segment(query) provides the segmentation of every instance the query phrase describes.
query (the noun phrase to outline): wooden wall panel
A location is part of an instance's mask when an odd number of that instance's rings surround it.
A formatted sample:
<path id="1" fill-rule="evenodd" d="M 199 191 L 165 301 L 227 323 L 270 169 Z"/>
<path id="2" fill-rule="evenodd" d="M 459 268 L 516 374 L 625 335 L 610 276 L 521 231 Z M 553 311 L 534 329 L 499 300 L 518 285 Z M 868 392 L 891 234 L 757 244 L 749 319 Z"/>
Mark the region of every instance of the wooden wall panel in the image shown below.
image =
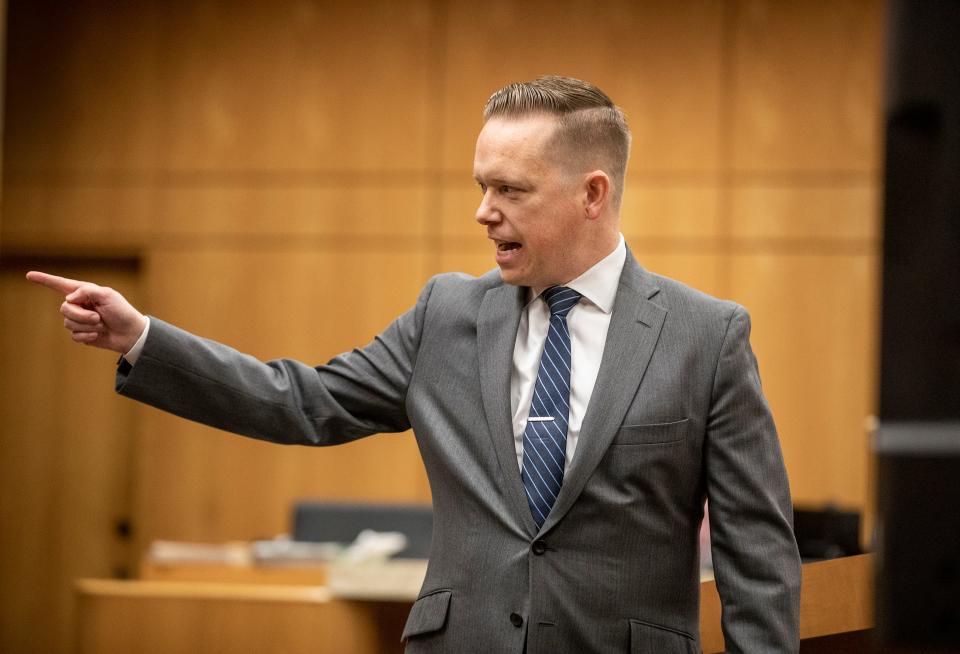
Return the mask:
<path id="1" fill-rule="evenodd" d="M 723 297 L 727 295 L 722 274 L 724 258 L 714 253 L 676 252 L 666 248 L 652 248 L 648 251 L 641 242 L 634 247 L 634 254 L 641 266 L 653 272 L 670 277 L 712 295 Z"/>
<path id="2" fill-rule="evenodd" d="M 81 247 L 84 251 L 127 248 L 144 243 L 152 213 L 143 173 L 154 165 L 157 150 L 162 147 L 157 107 L 162 104 L 158 80 L 157 41 L 160 29 L 156 2 L 116 3 L 100 2 L 74 3 L 51 0 L 10 3 L 5 107 L 7 128 L 4 137 L 4 218 L 0 233 L 5 248 L 29 252 Z"/>
<path id="3" fill-rule="evenodd" d="M 779 428 L 795 502 L 816 505 L 828 502 L 850 507 L 865 506 L 868 445 L 865 424 L 874 407 L 877 303 L 877 261 L 875 256 L 814 254 L 758 254 L 732 256 L 732 297 L 750 309 L 753 321 L 752 343 L 758 359 L 765 390 Z"/>
<path id="4" fill-rule="evenodd" d="M 188 2 L 74 5 L 50 0 L 34 4 L 15 3 L 8 115 L 13 128 L 4 146 L 9 163 L 5 184 L 10 196 L 1 233 L 7 246 L 29 251 L 38 247 L 143 248 L 158 234 L 191 232 L 372 233 L 391 223 L 403 234 L 423 232 L 423 171 L 429 167 L 430 36 L 433 25 L 428 0 L 398 4 L 382 0 L 351 4 Z M 403 206 L 393 222 L 383 212 Z"/>
<path id="5" fill-rule="evenodd" d="M 678 183 L 658 183 L 628 180 L 621 209 L 622 231 L 627 239 L 665 239 L 701 243 L 713 241 L 720 236 L 719 207 L 719 189 L 715 183 L 690 184 Z"/>
<path id="6" fill-rule="evenodd" d="M 521 3 L 499 0 L 482 4 L 452 1 L 448 6 L 443 111 L 442 164 L 445 170 L 470 170 L 476 133 L 471 127 L 480 123 L 483 105 L 491 92 L 505 84 L 548 74 L 571 75 L 592 81 L 610 94 L 629 116 L 634 138 L 633 170 L 716 170 L 718 153 L 720 80 L 718 64 L 721 45 L 722 3 L 710 0 L 685 3 L 682 9 L 667 0 L 639 3 L 623 0 L 601 3 L 539 0 Z"/>
<path id="7" fill-rule="evenodd" d="M 153 235 L 156 213 L 156 190 L 141 185 L 57 183 L 46 179 L 20 179 L 6 183 L 4 190 L 4 220 L 1 234 L 5 249 L 31 253 L 52 251 L 61 252 L 80 249 L 86 252 L 119 251 L 130 253 L 139 250 Z"/>
<path id="8" fill-rule="evenodd" d="M 188 246 L 158 249 L 151 253 L 145 265 L 148 310 L 202 335 L 224 341 L 260 358 L 293 356 L 321 362 L 342 351 L 366 343 L 401 313 L 413 305 L 425 280 L 422 251 L 408 248 L 369 250 L 348 246 L 319 249 L 310 245 L 248 245 L 207 245 L 201 249 Z"/>
<path id="9" fill-rule="evenodd" d="M 831 186 L 808 186 L 801 183 L 774 185 L 743 185 L 731 189 L 729 230 L 732 237 L 748 239 L 775 239 L 787 241 L 814 241 L 821 247 L 829 247 L 830 243 L 864 247 L 864 251 L 875 252 L 880 234 L 879 184 L 873 179 Z"/>
<path id="10" fill-rule="evenodd" d="M 263 169 L 280 170 L 320 169 L 332 171 L 421 170 L 426 164 L 428 119 L 427 114 L 431 16 L 428 0 L 397 3 L 386 0 L 370 0 L 358 3 L 296 2 L 276 3 L 176 2 L 164 10 L 162 85 L 166 95 L 158 109 L 162 114 L 164 145 L 157 153 L 161 167 L 185 170 Z"/>
<path id="11" fill-rule="evenodd" d="M 246 169 L 419 170 L 425 166 L 428 88 L 428 52 L 431 17 L 427 0 L 398 3 L 380 0 L 357 3 L 280 3 L 184 2 L 90 3 L 47 2 L 13 3 L 8 116 L 17 127 L 7 145 L 14 169 L 43 170 L 57 169 L 144 172 L 157 169 L 200 170 Z M 34 43 L 56 43 L 56 48 L 37 48 Z"/>
<path id="12" fill-rule="evenodd" d="M 880 0 L 781 3 L 770 0 L 743 0 L 730 4 L 730 76 L 726 98 L 727 134 L 721 221 L 728 260 L 725 276 L 730 296 L 748 306 L 754 317 L 754 340 L 769 397 L 779 426 L 796 501 L 813 506 L 831 502 L 862 509 L 867 498 L 868 450 L 863 420 L 874 411 L 878 272 L 880 129 L 884 6 Z"/>
<path id="13" fill-rule="evenodd" d="M 157 224 L 162 233 L 176 235 L 211 235 L 229 238 L 240 236 L 266 237 L 278 235 L 401 238 L 422 238 L 428 230 L 427 187 L 414 183 L 391 184 L 389 179 L 351 185 L 333 184 L 322 179 L 300 183 L 284 181 L 275 184 L 269 178 L 263 182 L 200 185 L 191 187 L 167 188 L 157 194 Z"/>
<path id="14" fill-rule="evenodd" d="M 786 170 L 827 171 L 845 170 L 872 171 L 880 166 L 880 66 L 883 43 L 883 3 L 877 0 L 782 2 L 775 0 L 742 0 L 736 3 L 735 31 L 733 37 L 735 73 L 731 81 L 733 94 L 731 137 L 734 169 L 747 171 Z"/>
<path id="15" fill-rule="evenodd" d="M 207 337 L 217 339 L 263 359 L 289 357 L 320 365 L 339 352 L 364 344 L 414 303 L 424 279 L 423 255 L 416 251 L 365 251 L 349 248 L 321 251 L 309 248 L 249 246 L 158 250 L 151 255 L 146 270 L 150 312 Z M 213 540 L 271 537 L 287 529 L 293 499 L 308 497 L 349 498 L 385 501 L 429 501 L 429 489 L 415 442 L 410 434 L 377 437 L 337 448 L 282 447 L 230 436 L 146 409 L 140 467 L 139 530 L 144 543 L 154 538 Z"/>
<path id="16" fill-rule="evenodd" d="M 57 0 L 38 0 L 31 2 L 11 2 L 9 7 L 6 112 L 9 127 L 3 141 L 9 172 L 30 172 L 96 171 L 113 174 L 152 168 L 158 149 L 162 148 L 160 116 L 156 109 L 164 104 L 157 77 L 162 61 L 158 47 L 161 24 L 158 8 L 164 4 L 153 0 L 128 3 L 113 3 L 102 0 L 80 3 Z"/>
<path id="17" fill-rule="evenodd" d="M 327 448 L 275 445 L 226 434 L 145 408 L 142 413 L 143 435 L 139 473 L 141 491 L 137 505 L 137 541 L 141 552 L 154 539 L 214 542 L 268 538 L 290 532 L 293 503 L 301 499 L 323 499 L 388 502 L 430 502 L 430 490 L 412 433 L 380 435 L 342 446 Z"/>
<path id="18" fill-rule="evenodd" d="M 326 237 L 395 238 L 420 240 L 429 230 L 428 189 L 417 183 L 372 182 L 346 185 L 321 179 L 310 182 L 268 179 L 245 183 L 235 178 L 226 183 L 189 181 L 165 187 L 135 184 L 50 183 L 46 181 L 16 182 L 6 187 L 5 210 L 12 219 L 4 223 L 3 236 L 8 248 L 31 252 L 74 248 L 136 252 L 164 237 L 179 238 L 199 236 L 215 236 L 233 241 L 238 237 Z"/>
<path id="19" fill-rule="evenodd" d="M 112 576 L 133 570 L 135 554 L 117 532 L 117 524 L 128 521 L 133 507 L 133 471 L 136 426 L 133 407 L 112 394 L 114 354 L 75 345 L 68 337 L 57 309 L 61 301 L 55 294 L 24 281 L 27 264 L 7 263 L 0 267 L 0 426 L 0 588 L 0 652 L 69 652 L 73 626 L 72 579 L 78 576 Z M 66 275 L 97 278 L 138 299 L 136 272 L 128 266 L 94 265 L 49 261 L 56 271 Z"/>

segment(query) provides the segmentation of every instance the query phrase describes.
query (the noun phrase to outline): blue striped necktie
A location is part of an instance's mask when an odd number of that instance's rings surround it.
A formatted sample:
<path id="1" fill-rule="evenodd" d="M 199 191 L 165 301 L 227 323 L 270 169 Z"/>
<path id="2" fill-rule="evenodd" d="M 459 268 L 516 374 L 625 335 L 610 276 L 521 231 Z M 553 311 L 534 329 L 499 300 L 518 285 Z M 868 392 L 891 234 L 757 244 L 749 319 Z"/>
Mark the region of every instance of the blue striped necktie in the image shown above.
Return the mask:
<path id="1" fill-rule="evenodd" d="M 540 362 L 529 414 L 523 436 L 523 457 L 521 474 L 531 511 L 538 528 L 542 526 L 556 499 L 563 481 L 569 411 L 571 356 L 571 342 L 566 319 L 569 312 L 579 301 L 581 294 L 566 287 L 554 286 L 544 291 L 542 296 L 549 306 L 551 314 L 548 332 Z"/>

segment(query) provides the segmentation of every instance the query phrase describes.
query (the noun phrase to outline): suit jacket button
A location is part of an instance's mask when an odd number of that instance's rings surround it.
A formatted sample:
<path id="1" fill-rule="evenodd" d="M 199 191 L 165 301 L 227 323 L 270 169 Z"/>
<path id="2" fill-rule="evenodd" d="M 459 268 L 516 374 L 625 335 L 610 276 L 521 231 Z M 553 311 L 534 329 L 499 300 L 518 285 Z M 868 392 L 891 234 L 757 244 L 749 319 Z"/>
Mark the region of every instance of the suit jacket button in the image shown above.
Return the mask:
<path id="1" fill-rule="evenodd" d="M 539 556 L 544 554 L 547 550 L 547 546 L 545 542 L 541 540 L 536 540 L 532 545 L 532 551 L 535 555 Z"/>
<path id="2" fill-rule="evenodd" d="M 510 613 L 510 620 L 513 625 L 518 628 L 523 625 L 523 617 L 516 613 Z"/>

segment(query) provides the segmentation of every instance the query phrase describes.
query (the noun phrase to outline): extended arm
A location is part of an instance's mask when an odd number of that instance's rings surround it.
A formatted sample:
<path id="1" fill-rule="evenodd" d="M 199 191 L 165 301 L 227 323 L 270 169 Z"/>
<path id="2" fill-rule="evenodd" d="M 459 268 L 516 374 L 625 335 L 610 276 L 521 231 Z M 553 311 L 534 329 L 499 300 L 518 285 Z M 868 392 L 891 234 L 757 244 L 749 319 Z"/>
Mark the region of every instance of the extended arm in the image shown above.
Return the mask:
<path id="1" fill-rule="evenodd" d="M 713 561 L 722 605 L 722 625 L 727 652 L 798 652 L 799 616 L 800 560 L 792 528 L 792 510 L 787 477 L 773 420 L 762 391 L 756 361 L 749 344 L 750 322 L 747 312 L 738 306 L 731 318 L 717 364 L 708 428 L 706 458 Z"/>
<path id="2" fill-rule="evenodd" d="M 323 445 L 340 443 L 377 432 L 401 431 L 409 427 L 405 407 L 406 391 L 413 369 L 431 283 L 425 288 L 417 305 L 392 323 L 366 347 L 336 357 L 327 364 L 315 368 L 286 358 L 265 363 L 217 342 L 202 339 L 154 318 L 135 367 L 121 360 L 117 377 L 117 389 L 120 393 L 185 418 L 244 435 L 277 442 Z M 27 278 L 69 295 L 61 308 L 66 326 L 75 340 L 126 354 L 138 338 L 147 320 L 119 294 L 105 287 L 33 272 Z"/>

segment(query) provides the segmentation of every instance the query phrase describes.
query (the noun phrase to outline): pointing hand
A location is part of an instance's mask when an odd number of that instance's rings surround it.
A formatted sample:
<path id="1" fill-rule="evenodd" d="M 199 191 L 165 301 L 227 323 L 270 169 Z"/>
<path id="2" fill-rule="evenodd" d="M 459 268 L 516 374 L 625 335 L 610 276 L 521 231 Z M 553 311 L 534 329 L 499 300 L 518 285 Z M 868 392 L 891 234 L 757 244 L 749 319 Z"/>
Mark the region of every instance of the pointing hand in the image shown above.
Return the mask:
<path id="1" fill-rule="evenodd" d="M 64 327 L 69 330 L 74 341 L 125 354 L 133 347 L 147 325 L 146 317 L 138 311 L 118 292 L 110 288 L 83 281 L 79 281 L 35 271 L 26 274 L 28 280 L 64 294 L 66 299 L 61 305 L 60 310 L 64 317 Z"/>

